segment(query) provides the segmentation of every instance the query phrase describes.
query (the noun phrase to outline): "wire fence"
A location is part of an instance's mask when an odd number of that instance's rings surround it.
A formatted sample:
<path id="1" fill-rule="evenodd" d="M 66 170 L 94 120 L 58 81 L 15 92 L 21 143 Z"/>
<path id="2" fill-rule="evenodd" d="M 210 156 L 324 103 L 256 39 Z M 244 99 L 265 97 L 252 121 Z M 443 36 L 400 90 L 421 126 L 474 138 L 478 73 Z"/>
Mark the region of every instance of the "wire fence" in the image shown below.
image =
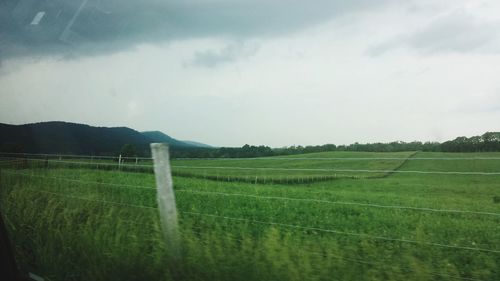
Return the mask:
<path id="1" fill-rule="evenodd" d="M 277 196 L 268 196 L 256 194 L 219 192 L 184 188 L 181 189 L 177 188 L 175 193 L 185 193 L 206 195 L 230 197 L 240 197 L 257 199 L 262 200 L 272 200 L 289 201 L 306 202 L 322 204 L 358 206 L 362 207 L 403 210 L 440 213 L 457 214 L 465 214 L 491 216 L 496 217 L 500 217 L 500 213 L 492 212 L 466 210 L 452 209 L 445 209 L 422 207 L 399 205 L 388 205 L 347 201 L 335 201 L 310 198 L 300 198 Z M 119 183 L 96 181 L 83 180 L 70 178 L 23 173 L 12 171 L 2 171 L 6 174 L 52 180 L 79 183 L 87 185 L 95 185 L 108 186 L 117 188 L 134 189 L 144 189 L 153 191 L 157 191 L 154 186 L 138 185 L 134 185 Z"/>
<path id="2" fill-rule="evenodd" d="M 153 165 L 119 163 L 97 162 L 90 162 L 98 159 L 91 156 L 83 157 L 75 155 L 67 155 L 63 156 L 82 160 L 58 160 L 59 155 L 38 154 L 42 159 L 33 158 L 33 154 L 23 154 L 26 158 L 18 159 L 17 153 L 15 159 L 6 156 L 0 163 L 0 179 L 1 189 L 5 189 L 6 182 L 17 181 L 17 177 L 53 181 L 73 183 L 84 185 L 107 187 L 134 190 L 155 190 L 155 186 L 140 185 L 112 182 L 94 181 L 85 179 L 55 176 L 45 172 L 41 173 L 37 168 L 46 168 L 41 171 L 49 171 L 53 168 L 83 167 L 85 169 L 93 167 L 106 173 L 111 166 L 117 170 L 126 168 L 147 170 L 152 169 Z M 222 221 L 228 221 L 276 228 L 318 232 L 326 234 L 378 241 L 382 242 L 412 245 L 416 247 L 428 247 L 461 251 L 484 253 L 494 255 L 500 254 L 500 249 L 468 246 L 434 242 L 425 240 L 385 236 L 375 234 L 354 232 L 328 228 L 286 223 L 272 220 L 263 220 L 246 217 L 231 216 L 181 209 L 179 213 L 183 216 L 201 218 L 210 218 Z M 250 198 L 263 202 L 271 200 L 276 201 L 310 203 L 326 205 L 337 205 L 378 209 L 401 210 L 412 212 L 439 213 L 457 215 L 469 215 L 490 217 L 494 219 L 500 217 L 500 213 L 496 212 L 395 205 L 349 201 L 339 201 L 311 198 L 299 198 L 284 196 L 269 196 L 253 193 L 225 192 L 201 190 L 189 188 L 177 188 L 175 192 L 181 194 L 194 194 L 205 197 L 209 201 L 211 197 L 227 197 Z M 274 167 L 193 166 L 179 165 L 173 165 L 173 169 L 200 169 L 301 172 L 302 171 L 360 173 L 399 173 L 423 175 L 442 175 L 491 176 L 500 175 L 500 172 L 474 171 L 436 171 L 361 169 L 288 168 Z M 157 210 L 157 206 L 150 206 L 109 200 L 92 197 L 82 197 L 46 189 L 42 186 L 36 188 L 28 187 L 17 188 L 34 193 L 69 200 L 74 200 L 97 203 L 104 207 L 111 206 L 122 208 Z M 308 252 L 322 256 L 327 255 L 340 260 L 379 267 L 384 267 L 383 263 L 337 255 L 333 253 L 317 252 Z M 363 161 L 376 160 L 438 160 L 434 158 L 379 158 L 328 158 L 328 160 L 357 160 Z M 460 280 L 481 280 L 471 277 L 445 274 L 431 270 L 427 275 Z M 439 160 L 500 160 L 500 158 L 488 157 L 462 158 L 439 158 Z M 118 221 L 140 227 L 149 225 L 137 221 L 118 219 Z M 196 231 L 188 229 L 188 235 L 195 234 L 202 235 L 204 231 Z M 271 159 L 302 160 L 306 158 L 296 158 L 280 157 Z M 410 272 L 415 269 L 408 267 L 399 268 Z M 309 158 L 309 160 L 327 160 L 326 158 Z M 102 157 L 102 159 L 115 159 L 110 157 Z M 152 160 L 149 158 L 142 158 L 139 160 Z M 182 160 L 201 160 L 196 158 Z M 71 174 L 71 170 L 62 172 Z M 245 160 L 257 160 L 250 158 L 245 158 Z M 203 160 L 214 160 L 209 158 Z"/>
<path id="3" fill-rule="evenodd" d="M 33 153 L 20 153 L 4 152 L 0 152 L 0 155 L 8 157 L 25 158 L 31 158 L 35 157 L 42 158 L 56 158 L 63 159 L 61 158 L 92 159 L 98 160 L 101 159 L 105 159 L 118 160 L 119 158 L 123 159 L 138 160 L 153 160 L 149 157 L 137 157 L 117 156 L 95 155 L 85 155 L 63 154 L 55 154 Z"/>
<path id="4" fill-rule="evenodd" d="M 433 160 L 437 161 L 474 160 L 500 160 L 500 157 L 442 157 L 347 157 L 313 157 L 305 156 L 307 157 L 279 156 L 271 156 L 267 157 L 192 157 L 184 157 L 172 158 L 175 160 L 214 160 L 221 161 L 270 160 L 350 160 L 354 161 L 379 160 Z M 154 160 L 150 157 L 128 156 L 90 155 L 60 154 L 29 153 L 28 153 L 0 152 L 0 156 L 32 158 L 34 157 L 43 158 L 47 157 L 50 158 L 68 158 L 103 159 L 111 159 L 118 160 L 119 158 L 133 160 Z"/>
<path id="5" fill-rule="evenodd" d="M 222 157 L 216 158 L 175 158 L 175 160 L 210 160 L 233 161 L 256 160 L 329 160 L 350 160 L 354 161 L 379 160 L 434 160 L 438 161 L 461 160 L 500 160 L 500 157 L 410 157 L 412 158 L 404 157 L 278 157 L 275 156 L 271 157 L 258 157 L 254 158 L 250 157 L 246 158 L 226 158 Z"/>
<path id="6" fill-rule="evenodd" d="M 446 209 L 426 208 L 407 206 L 386 205 L 355 202 L 338 201 L 322 200 L 318 199 L 302 198 L 295 198 L 275 196 L 266 196 L 249 194 L 233 193 L 217 192 L 205 191 L 182 189 L 180 190 L 176 190 L 176 192 L 185 192 L 195 194 L 211 195 L 220 196 L 228 196 L 245 197 L 257 199 L 273 200 L 292 201 L 307 202 L 327 204 L 334 204 L 343 205 L 358 206 L 376 208 L 392 209 L 403 210 L 407 210 L 442 213 L 459 214 L 465 214 L 484 215 L 489 216 L 500 217 L 500 213 L 486 212 L 463 210 Z"/>
<path id="7" fill-rule="evenodd" d="M 294 168 L 272 167 L 248 167 L 226 166 L 199 166 L 177 165 L 172 165 L 171 168 L 184 169 L 207 170 L 226 170 L 262 171 L 277 171 L 300 172 L 316 172 L 339 173 L 365 173 L 388 174 L 396 173 L 407 174 L 438 175 L 464 175 L 495 176 L 500 175 L 500 171 L 495 171 L 491 172 L 485 171 L 436 171 L 414 170 L 402 170 L 380 169 L 346 169 L 324 168 Z M 145 168 L 152 169 L 154 165 L 134 164 L 130 164 L 122 163 L 122 164 L 102 162 L 91 163 L 82 161 L 69 161 L 44 159 L 27 158 L 23 159 L 11 160 L 12 161 L 17 161 L 20 163 L 24 161 L 44 163 L 48 165 L 53 164 L 67 164 L 69 168 L 70 166 L 89 167 L 114 167 L 118 169 L 121 168 Z"/>
<path id="8" fill-rule="evenodd" d="M 230 193 L 182 189 L 175 192 L 184 192 L 198 194 L 221 196 L 230 196 L 245 197 L 257 199 L 294 201 L 320 203 L 325 204 L 332 204 L 349 205 L 376 208 L 399 209 L 408 210 L 434 212 L 443 213 L 484 215 L 489 216 L 500 217 L 500 213 L 486 212 L 463 210 L 438 209 L 432 208 L 423 208 L 408 206 L 395 206 L 354 202 L 331 201 L 305 198 L 296 198 L 272 196 L 266 196 L 250 194 Z M 196 214 L 202 216 L 211 216 L 223 219 L 236 220 L 261 224 L 266 224 L 311 230 L 341 234 L 359 236 L 365 236 L 371 238 L 392 241 L 396 241 L 414 243 L 419 241 L 415 241 L 374 236 L 370 236 L 365 234 L 349 233 L 339 232 L 334 230 L 277 223 L 278 222 L 269 222 L 250 220 L 243 218 L 237 218 L 208 214 L 188 212 L 181 212 L 187 214 Z M 4 174 L 17 175 L 21 176 L 64 181 L 95 185 L 101 185 L 121 188 L 144 189 L 155 190 L 155 187 L 149 186 L 121 184 L 73 179 L 69 178 L 45 176 L 30 174 L 7 171 L 3 171 Z M 25 189 L 35 192 L 43 193 L 73 199 L 84 200 L 99 203 L 117 205 L 127 207 L 138 208 L 155 209 L 157 207 L 137 205 L 111 201 L 85 198 L 54 192 L 44 190 L 29 188 Z M 459 247 L 434 243 L 422 242 L 426 244 L 446 247 L 472 250 L 477 248 L 463 247 Z M 500 253 L 500 250 L 476 249 L 482 251 Z"/>
<path id="9" fill-rule="evenodd" d="M 352 262 L 359 264 L 366 265 L 371 265 L 380 268 L 384 268 L 384 270 L 391 270 L 391 268 L 388 268 L 387 264 L 391 262 L 390 260 L 382 260 L 382 262 L 375 262 L 371 260 L 362 259 L 356 258 L 352 258 L 339 255 L 327 250 L 322 251 L 324 252 L 308 250 L 300 249 L 300 252 L 314 255 L 318 256 L 322 258 L 327 257 L 332 257 L 343 261 Z M 459 280 L 480 281 L 480 279 L 463 277 L 431 271 L 423 273 L 426 275 L 444 277 Z M 229 235 L 223 238 L 239 242 L 246 242 L 246 240 Z M 193 237 L 189 234 L 196 234 L 202 236 L 205 232 L 201 231 L 191 230 L 184 236 Z M 415 272 L 415 269 L 408 267 L 399 267 L 399 269 L 403 269 L 409 272 Z M 210 246 L 210 241 L 206 241 L 201 238 L 203 237 L 197 237 L 198 240 L 203 241 L 206 246 Z"/>
<path id="10" fill-rule="evenodd" d="M 493 249 L 479 248 L 468 247 L 437 243 L 425 241 L 420 241 L 407 239 L 403 239 L 380 236 L 371 235 L 363 233 L 357 233 L 341 231 L 333 229 L 329 229 L 314 227 L 309 227 L 305 226 L 281 223 L 269 221 L 262 221 L 244 218 L 241 218 L 202 213 L 185 211 L 181 211 L 182 214 L 185 214 L 218 218 L 220 219 L 237 221 L 250 223 L 255 224 L 261 224 L 282 227 L 321 232 L 342 235 L 350 236 L 393 242 L 397 242 L 421 245 L 447 248 L 454 249 L 474 251 L 485 252 L 500 254 L 500 250 Z"/>
<path id="11" fill-rule="evenodd" d="M 351 236 L 362 237 L 371 239 L 407 243 L 441 247 L 465 250 L 490 252 L 495 253 L 500 253 L 500 250 L 496 250 L 477 248 L 449 245 L 424 241 L 418 241 L 405 239 L 401 239 L 370 235 L 361 233 L 354 233 L 341 231 L 330 229 L 325 229 L 321 228 L 287 224 L 269 221 L 262 221 L 244 218 L 231 217 L 218 215 L 187 211 L 180 211 L 181 214 L 203 216 L 235 221 L 244 222 L 255 224 L 260 224 L 283 227 L 292 228 L 336 234 Z M 72 199 L 88 201 L 99 203 L 133 208 L 156 209 L 156 207 L 121 203 L 122 202 L 117 202 L 85 198 L 42 190 L 28 188 L 26 189 L 35 192 L 42 193 Z"/>
<path id="12" fill-rule="evenodd" d="M 429 171 L 407 170 L 398 170 L 358 169 L 332 169 L 310 168 L 286 168 L 264 167 L 241 167 L 219 166 L 207 166 L 203 167 L 197 166 L 186 166 L 172 165 L 173 168 L 200 169 L 232 170 L 249 170 L 272 171 L 287 171 L 300 172 L 304 171 L 311 172 L 309 171 L 330 172 L 353 173 L 394 173 L 417 174 L 423 174 L 446 175 L 500 175 L 500 172 L 471 172 L 449 171 Z"/>

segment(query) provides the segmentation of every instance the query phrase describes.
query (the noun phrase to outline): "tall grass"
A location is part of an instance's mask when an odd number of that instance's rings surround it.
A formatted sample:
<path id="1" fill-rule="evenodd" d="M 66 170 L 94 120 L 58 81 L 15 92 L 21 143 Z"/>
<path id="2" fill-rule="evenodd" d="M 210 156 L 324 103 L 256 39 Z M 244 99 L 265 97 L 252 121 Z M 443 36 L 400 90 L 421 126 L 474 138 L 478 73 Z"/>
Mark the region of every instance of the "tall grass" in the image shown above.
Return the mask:
<path id="1" fill-rule="evenodd" d="M 367 203 L 388 206 L 406 206 L 500 213 L 500 205 L 492 199 L 499 194 L 500 176 L 470 176 L 394 174 L 383 178 L 338 179 L 329 181 L 291 185 L 272 183 L 263 184 L 214 181 L 197 178 L 174 177 L 180 223 L 182 256 L 181 261 L 171 261 L 158 224 L 153 174 L 63 167 L 45 168 L 33 167 L 2 168 L 1 175 L 0 203 L 22 272 L 33 272 L 49 280 L 403 280 L 453 280 L 457 279 L 500 280 L 500 254 L 479 249 L 500 250 L 500 216 L 469 213 L 453 213 L 326 203 L 331 202 Z M 404 164 L 401 169 L 439 168 L 443 170 L 456 169 L 458 165 L 448 161 L 431 168 L 427 162 L 414 160 Z M 461 160 L 461 170 L 478 169 L 500 170 L 500 162 L 487 160 L 487 164 Z M 470 250 L 432 246 L 426 242 L 471 248 Z M 377 237 L 411 240 L 422 243 L 410 243 L 382 240 Z M 366 235 L 352 236 L 345 233 Z"/>

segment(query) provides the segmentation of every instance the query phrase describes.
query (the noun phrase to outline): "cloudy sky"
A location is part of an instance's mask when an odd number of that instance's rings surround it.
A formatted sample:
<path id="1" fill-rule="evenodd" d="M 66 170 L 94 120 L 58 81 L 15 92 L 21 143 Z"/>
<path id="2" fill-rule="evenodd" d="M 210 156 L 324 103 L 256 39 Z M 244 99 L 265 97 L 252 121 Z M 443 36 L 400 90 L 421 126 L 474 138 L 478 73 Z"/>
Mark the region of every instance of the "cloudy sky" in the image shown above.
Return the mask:
<path id="1" fill-rule="evenodd" d="M 404 140 L 441 141 L 461 136 L 479 135 L 487 131 L 500 131 L 500 1 L 460 0 L 323 0 L 319 1 L 273 0 L 143 0 L 93 0 L 75 19 L 71 28 L 79 37 L 71 42 L 43 40 L 34 42 L 19 39 L 28 28 L 16 26 L 0 32 L 0 122 L 14 124 L 59 120 L 102 126 L 126 126 L 139 130 L 160 130 L 178 139 L 194 140 L 218 146 L 239 146 L 246 144 L 278 146 Z M 106 24 L 90 24 L 91 19 L 96 19 Z M 82 0 L 74 0 L 76 10 Z M 0 15 L 8 23 L 8 15 Z"/>

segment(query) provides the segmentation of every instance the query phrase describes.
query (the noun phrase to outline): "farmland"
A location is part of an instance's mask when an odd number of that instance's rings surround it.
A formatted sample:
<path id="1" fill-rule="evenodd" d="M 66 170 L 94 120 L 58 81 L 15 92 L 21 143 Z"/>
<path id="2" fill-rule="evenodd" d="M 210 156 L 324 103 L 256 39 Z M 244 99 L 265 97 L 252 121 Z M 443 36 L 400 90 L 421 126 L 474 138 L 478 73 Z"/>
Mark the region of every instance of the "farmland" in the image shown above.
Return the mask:
<path id="1" fill-rule="evenodd" d="M 169 259 L 159 224 L 154 175 L 148 172 L 148 162 L 124 164 L 120 171 L 112 161 L 93 161 L 78 159 L 38 161 L 28 160 L 24 164 L 4 162 L 1 171 L 1 207 L 20 266 L 24 272 L 32 272 L 49 280 L 403 280 L 500 280 L 500 153 L 435 153 L 411 152 L 389 153 L 330 152 L 271 158 L 239 159 L 172 160 L 172 165 L 181 236 L 182 257 L 174 261 Z"/>

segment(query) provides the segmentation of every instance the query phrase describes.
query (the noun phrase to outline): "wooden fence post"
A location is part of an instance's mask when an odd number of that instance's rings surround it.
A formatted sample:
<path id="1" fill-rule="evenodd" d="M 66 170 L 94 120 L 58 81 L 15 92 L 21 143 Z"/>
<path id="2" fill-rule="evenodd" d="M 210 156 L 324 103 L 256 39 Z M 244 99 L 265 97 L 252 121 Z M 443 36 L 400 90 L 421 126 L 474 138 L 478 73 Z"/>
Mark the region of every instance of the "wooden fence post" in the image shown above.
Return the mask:
<path id="1" fill-rule="evenodd" d="M 121 168 L 122 155 L 120 153 L 118 161 L 118 170 L 122 169 Z"/>
<path id="2" fill-rule="evenodd" d="M 163 143 L 151 143 L 151 150 L 152 156 L 154 163 L 154 171 L 156 180 L 158 205 L 160 214 L 161 226 L 164 234 L 170 257 L 176 260 L 180 260 L 180 243 L 178 230 L 177 213 L 176 205 L 170 166 L 168 145 Z"/>

